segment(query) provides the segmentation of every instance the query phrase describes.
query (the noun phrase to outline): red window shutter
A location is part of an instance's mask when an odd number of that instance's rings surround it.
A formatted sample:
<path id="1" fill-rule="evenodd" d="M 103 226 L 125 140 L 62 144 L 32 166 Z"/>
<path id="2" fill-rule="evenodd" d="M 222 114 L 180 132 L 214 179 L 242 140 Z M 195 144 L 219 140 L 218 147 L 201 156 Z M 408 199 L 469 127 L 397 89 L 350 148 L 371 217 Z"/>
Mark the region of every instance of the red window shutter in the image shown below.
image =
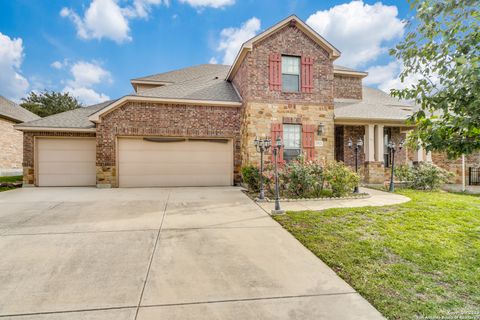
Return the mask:
<path id="1" fill-rule="evenodd" d="M 302 146 L 305 153 L 306 159 L 307 160 L 315 160 L 315 125 L 302 125 Z"/>
<path id="2" fill-rule="evenodd" d="M 272 123 L 271 128 L 271 133 L 272 147 L 270 148 L 273 149 L 276 144 L 276 140 L 279 136 L 282 140 L 282 145 L 283 143 L 283 125 L 280 123 Z M 283 164 L 283 147 L 279 150 L 279 154 L 277 156 L 277 163 L 279 164 Z M 276 162 L 275 161 L 274 155 L 272 150 L 272 163 Z"/>
<path id="3" fill-rule="evenodd" d="M 277 53 L 272 53 L 269 57 L 269 86 L 270 90 L 275 91 L 280 91 L 281 89 L 281 55 Z"/>
<path id="4" fill-rule="evenodd" d="M 309 57 L 302 56 L 301 61 L 301 91 L 307 93 L 311 93 L 313 88 L 313 59 Z"/>

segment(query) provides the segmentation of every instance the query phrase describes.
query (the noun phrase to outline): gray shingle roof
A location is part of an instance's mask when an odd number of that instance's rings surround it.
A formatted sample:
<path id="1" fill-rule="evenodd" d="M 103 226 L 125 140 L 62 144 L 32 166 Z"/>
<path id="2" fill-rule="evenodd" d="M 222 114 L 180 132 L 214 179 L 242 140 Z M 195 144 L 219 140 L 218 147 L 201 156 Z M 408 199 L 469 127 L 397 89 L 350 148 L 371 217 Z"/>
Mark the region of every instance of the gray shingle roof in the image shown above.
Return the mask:
<path id="1" fill-rule="evenodd" d="M 407 102 L 396 99 L 381 90 L 368 87 L 363 87 L 363 100 L 345 99 L 335 99 L 335 119 L 342 119 L 346 120 L 350 119 L 381 120 L 404 121 L 415 111 L 415 106 Z"/>
<path id="2" fill-rule="evenodd" d="M 4 117 L 13 120 L 17 122 L 25 122 L 35 120 L 41 118 L 33 113 L 21 107 L 12 101 L 7 99 L 0 95 L 0 117 Z"/>
<path id="3" fill-rule="evenodd" d="M 231 82 L 224 80 L 230 67 L 226 65 L 221 65 L 206 64 L 142 78 L 141 79 L 151 81 L 159 81 L 172 82 L 171 84 L 144 90 L 136 95 L 142 96 L 163 98 L 178 99 L 203 100 L 237 102 L 242 102 Z"/>
<path id="4" fill-rule="evenodd" d="M 18 126 L 23 127 L 29 127 L 33 128 L 37 127 L 60 128 L 72 128 L 87 129 L 94 128 L 95 124 L 87 119 L 92 114 L 106 107 L 116 100 L 111 100 L 99 104 L 93 105 L 86 107 L 82 107 L 72 110 L 60 113 L 26 123 L 23 123 Z"/>

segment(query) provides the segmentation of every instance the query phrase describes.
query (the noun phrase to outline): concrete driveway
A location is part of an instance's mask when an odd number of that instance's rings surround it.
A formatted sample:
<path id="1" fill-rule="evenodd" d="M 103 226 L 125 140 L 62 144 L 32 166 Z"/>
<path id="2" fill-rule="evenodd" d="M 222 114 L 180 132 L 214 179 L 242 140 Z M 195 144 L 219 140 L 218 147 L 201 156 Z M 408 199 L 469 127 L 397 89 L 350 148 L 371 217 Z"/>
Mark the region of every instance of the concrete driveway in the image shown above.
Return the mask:
<path id="1" fill-rule="evenodd" d="M 19 319 L 233 319 L 380 319 L 381 315 L 349 286 L 272 219 L 236 187 L 220 188 L 122 189 L 66 188 L 41 188 L 19 189 L 0 193 L 0 318 Z"/>

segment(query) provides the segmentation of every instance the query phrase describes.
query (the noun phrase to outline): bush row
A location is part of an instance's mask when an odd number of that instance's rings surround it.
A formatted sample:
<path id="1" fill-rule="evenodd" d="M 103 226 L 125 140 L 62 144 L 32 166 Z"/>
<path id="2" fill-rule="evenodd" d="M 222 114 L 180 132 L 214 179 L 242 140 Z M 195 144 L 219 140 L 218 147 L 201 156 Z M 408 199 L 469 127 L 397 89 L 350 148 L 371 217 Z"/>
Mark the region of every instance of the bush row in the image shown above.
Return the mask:
<path id="1" fill-rule="evenodd" d="M 341 162 L 333 162 L 323 165 L 315 161 L 306 161 L 302 156 L 298 159 L 287 163 L 279 167 L 278 171 L 279 177 L 279 189 L 281 198 L 305 198 L 338 197 L 345 196 L 351 193 L 360 180 L 359 176 L 348 167 Z M 260 173 L 258 167 L 249 165 L 242 168 L 242 173 L 243 181 L 251 192 L 258 193 L 260 188 Z M 266 165 L 264 169 L 264 183 L 266 196 L 270 197 L 274 197 L 274 173 L 272 165 Z"/>
<path id="2" fill-rule="evenodd" d="M 454 176 L 454 174 L 432 164 L 426 163 L 421 163 L 415 166 L 400 165 L 395 168 L 394 173 L 397 180 L 401 182 L 409 188 L 420 190 L 433 190 L 438 189 L 442 185 L 449 182 Z"/>

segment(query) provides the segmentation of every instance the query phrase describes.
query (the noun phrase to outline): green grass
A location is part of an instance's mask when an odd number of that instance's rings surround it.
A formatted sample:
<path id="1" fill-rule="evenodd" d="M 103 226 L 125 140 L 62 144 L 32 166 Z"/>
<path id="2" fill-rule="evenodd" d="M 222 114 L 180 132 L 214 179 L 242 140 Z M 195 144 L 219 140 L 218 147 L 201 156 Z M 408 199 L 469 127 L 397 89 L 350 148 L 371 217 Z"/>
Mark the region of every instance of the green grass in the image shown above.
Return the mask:
<path id="1" fill-rule="evenodd" d="M 478 318 L 480 309 L 480 198 L 468 195 L 439 192 L 423 192 L 399 189 L 398 193 L 409 197 L 413 200 L 404 204 L 391 206 L 337 209 L 332 209 L 319 212 L 306 211 L 302 212 L 289 212 L 285 215 L 274 217 L 278 221 L 309 249 L 326 263 L 389 319 L 414 319 L 420 316 L 439 316 L 451 312 L 476 312 Z"/>
<path id="2" fill-rule="evenodd" d="M 0 177 L 0 183 L 5 182 L 21 182 L 23 177 L 21 176 L 2 176 L 4 177 Z"/>

